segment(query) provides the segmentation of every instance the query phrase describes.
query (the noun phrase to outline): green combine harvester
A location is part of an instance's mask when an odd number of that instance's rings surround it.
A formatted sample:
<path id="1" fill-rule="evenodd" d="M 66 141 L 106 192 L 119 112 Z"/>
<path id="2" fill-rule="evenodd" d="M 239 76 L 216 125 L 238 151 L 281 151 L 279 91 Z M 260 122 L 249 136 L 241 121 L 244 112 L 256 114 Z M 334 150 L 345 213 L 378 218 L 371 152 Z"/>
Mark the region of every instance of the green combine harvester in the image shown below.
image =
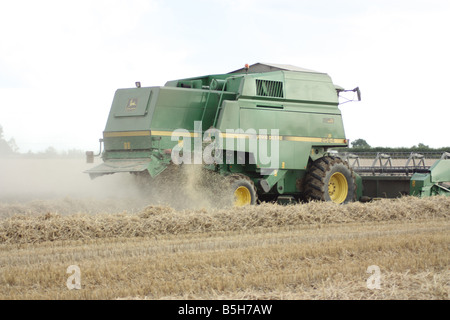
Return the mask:
<path id="1" fill-rule="evenodd" d="M 259 201 L 277 201 L 281 203 L 316 200 L 345 203 L 383 197 L 391 198 L 407 194 L 422 197 L 437 195 L 450 195 L 450 155 L 446 153 L 431 166 L 427 166 L 420 155 L 410 155 L 405 166 L 393 166 L 388 155 L 378 154 L 370 166 L 360 165 L 359 155 L 338 153 L 339 148 L 347 147 L 349 143 L 345 136 L 339 101 L 340 94 L 353 94 L 356 100 L 362 100 L 359 88 L 347 90 L 334 84 L 327 74 L 288 65 L 258 63 L 226 74 L 211 75 L 170 81 L 159 87 L 142 87 L 138 81 L 135 88 L 120 89 L 116 91 L 100 145 L 101 164 L 86 171 L 92 179 L 107 174 L 126 172 L 149 179 L 155 178 L 171 165 L 198 164 L 221 175 L 229 187 L 220 191 L 234 193 L 235 205 L 255 204 Z M 94 152 L 87 151 L 88 162 L 93 162 Z"/>

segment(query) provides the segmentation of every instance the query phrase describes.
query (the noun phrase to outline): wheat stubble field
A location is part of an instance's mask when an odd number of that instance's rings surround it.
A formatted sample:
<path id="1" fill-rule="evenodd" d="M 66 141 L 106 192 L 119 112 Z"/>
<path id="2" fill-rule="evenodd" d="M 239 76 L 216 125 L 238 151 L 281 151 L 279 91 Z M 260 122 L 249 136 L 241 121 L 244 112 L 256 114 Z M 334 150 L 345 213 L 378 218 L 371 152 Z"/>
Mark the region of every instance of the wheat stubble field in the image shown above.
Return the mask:
<path id="1" fill-rule="evenodd" d="M 129 176 L 110 176 L 90 181 L 81 171 L 88 167 L 82 160 L 48 160 L 2 159 L 0 175 L 0 299 L 320 299 L 430 299 L 448 300 L 450 276 L 449 265 L 450 198 L 439 197 L 426 199 L 406 198 L 340 205 L 329 203 L 311 203 L 292 206 L 281 206 L 270 204 L 241 208 L 230 208 L 223 205 L 215 181 L 199 181 L 196 173 L 182 177 L 177 175 L 176 183 L 160 190 L 147 190 L 143 195 Z M 67 273 L 68 266 L 78 266 L 81 289 L 68 290 L 67 281 L 72 273 Z M 379 289 L 368 288 L 368 281 L 376 274 L 367 272 L 370 265 L 379 267 Z"/>

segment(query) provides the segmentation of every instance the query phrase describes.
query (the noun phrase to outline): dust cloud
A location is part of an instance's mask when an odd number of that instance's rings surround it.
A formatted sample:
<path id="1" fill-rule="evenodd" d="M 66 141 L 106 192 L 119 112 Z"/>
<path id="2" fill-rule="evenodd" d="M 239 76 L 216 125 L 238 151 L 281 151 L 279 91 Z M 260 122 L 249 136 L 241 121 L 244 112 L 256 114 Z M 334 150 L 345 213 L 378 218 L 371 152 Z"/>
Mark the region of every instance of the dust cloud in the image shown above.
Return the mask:
<path id="1" fill-rule="evenodd" d="M 99 164 L 103 161 L 97 157 L 94 164 L 87 164 L 84 159 L 37 159 L 15 158 L 0 158 L 0 217 L 10 216 L 16 214 L 44 214 L 49 212 L 62 214 L 83 213 L 93 214 L 98 213 L 137 212 L 150 205 L 164 205 L 172 207 L 178 210 L 187 209 L 206 209 L 223 207 L 232 204 L 231 194 L 226 192 L 226 184 L 223 178 L 212 172 L 205 172 L 200 166 L 192 165 L 172 166 L 155 178 L 145 175 L 138 177 L 128 173 L 120 173 L 102 176 L 92 180 L 84 171 Z"/>
<path id="2" fill-rule="evenodd" d="M 201 165 L 187 165 L 185 164 L 180 166 L 176 165 L 171 165 L 162 173 L 154 179 L 148 178 L 144 178 L 148 183 L 141 187 L 145 194 L 146 199 L 151 202 L 170 206 L 178 210 L 187 209 L 204 209 L 221 208 L 231 206 L 233 202 L 233 193 L 229 190 L 230 184 L 223 177 L 216 173 L 208 170 L 204 170 Z"/>

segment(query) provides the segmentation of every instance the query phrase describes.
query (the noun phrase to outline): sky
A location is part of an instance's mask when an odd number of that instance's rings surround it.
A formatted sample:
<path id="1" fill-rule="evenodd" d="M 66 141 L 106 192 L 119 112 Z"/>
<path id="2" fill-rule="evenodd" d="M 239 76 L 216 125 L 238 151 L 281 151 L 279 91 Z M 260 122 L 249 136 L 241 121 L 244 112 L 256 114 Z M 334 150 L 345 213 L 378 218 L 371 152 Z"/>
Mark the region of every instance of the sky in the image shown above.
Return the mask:
<path id="1" fill-rule="evenodd" d="M 77 149 L 98 151 L 99 144 L 116 88 L 132 88 L 137 80 L 144 86 L 162 86 L 168 80 L 212 74 L 226 73 L 257 62 L 289 64 L 330 74 L 334 83 L 348 89 L 360 87 L 363 101 L 343 104 L 341 108 L 347 139 L 365 139 L 371 146 L 408 147 L 422 143 L 434 148 L 449 146 L 450 110 L 449 91 L 450 59 L 450 0 L 317 0 L 313 1 L 299 0 L 221 0 L 162 1 L 158 0 L 70 0 L 10 1 L 0 0 L 0 123 L 6 140 L 14 138 L 20 152 L 41 152 L 51 146 L 59 150 Z"/>

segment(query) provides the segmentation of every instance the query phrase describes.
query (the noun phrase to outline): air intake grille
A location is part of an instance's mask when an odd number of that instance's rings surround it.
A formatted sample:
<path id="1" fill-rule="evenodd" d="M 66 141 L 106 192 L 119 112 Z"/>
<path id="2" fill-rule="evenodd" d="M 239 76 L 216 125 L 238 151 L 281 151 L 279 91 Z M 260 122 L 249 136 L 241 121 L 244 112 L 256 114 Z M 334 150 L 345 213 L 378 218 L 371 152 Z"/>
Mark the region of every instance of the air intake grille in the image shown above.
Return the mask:
<path id="1" fill-rule="evenodd" d="M 283 82 L 279 81 L 263 80 L 256 79 L 256 95 L 259 96 L 275 97 L 279 98 L 283 98 Z"/>

